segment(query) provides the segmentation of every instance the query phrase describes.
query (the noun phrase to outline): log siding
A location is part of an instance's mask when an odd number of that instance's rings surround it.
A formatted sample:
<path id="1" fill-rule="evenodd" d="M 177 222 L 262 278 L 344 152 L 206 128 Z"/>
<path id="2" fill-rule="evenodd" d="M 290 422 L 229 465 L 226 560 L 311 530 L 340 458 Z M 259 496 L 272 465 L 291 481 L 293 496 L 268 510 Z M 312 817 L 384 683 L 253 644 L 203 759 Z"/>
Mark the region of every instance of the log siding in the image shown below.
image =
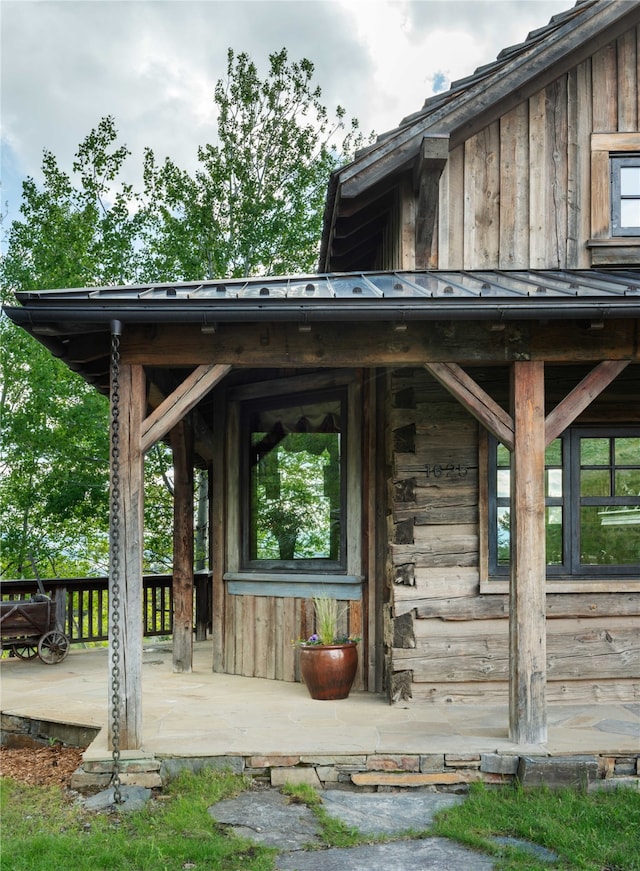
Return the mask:
<path id="1" fill-rule="evenodd" d="M 485 535 L 483 485 L 486 479 L 481 426 L 425 369 L 396 369 L 391 376 L 390 440 L 392 461 L 389 581 L 392 604 L 387 632 L 389 693 L 392 700 L 412 700 L 418 702 L 507 702 L 509 683 L 509 605 L 506 593 L 483 593 L 480 586 Z M 640 592 L 547 593 L 546 595 L 548 699 L 573 702 L 640 699 L 640 643 L 637 629 L 640 612 Z M 583 413 L 579 422 L 594 423 L 623 418 L 627 408 L 637 417 L 637 403 L 630 399 L 639 375 L 635 366 L 624 371 Z M 577 367 L 562 367 L 548 371 L 547 413 L 581 376 Z M 474 370 L 474 377 L 501 405 L 508 405 L 508 369 Z"/>

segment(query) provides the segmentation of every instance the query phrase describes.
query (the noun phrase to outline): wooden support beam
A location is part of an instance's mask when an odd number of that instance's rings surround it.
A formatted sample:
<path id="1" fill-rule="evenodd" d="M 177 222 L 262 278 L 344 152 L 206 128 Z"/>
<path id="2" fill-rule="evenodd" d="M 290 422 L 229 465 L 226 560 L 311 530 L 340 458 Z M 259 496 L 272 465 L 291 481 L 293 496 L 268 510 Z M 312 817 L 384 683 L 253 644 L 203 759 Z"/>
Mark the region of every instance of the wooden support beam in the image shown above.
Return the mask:
<path id="1" fill-rule="evenodd" d="M 172 591 L 173 605 L 173 633 L 172 640 L 173 662 L 173 671 L 177 673 L 191 673 L 193 664 L 193 607 L 194 585 L 193 565 L 194 555 L 194 486 L 193 463 L 193 436 L 191 428 L 183 418 L 171 431 L 171 445 L 173 453 L 174 487 L 173 573 Z"/>
<path id="2" fill-rule="evenodd" d="M 219 323 L 214 334 L 203 334 L 199 326 L 190 324 L 158 324 L 151 338 L 142 326 L 130 326 L 122 337 L 122 359 L 129 363 L 140 363 L 146 367 L 191 367 L 197 365 L 226 364 L 243 367 L 290 368 L 319 368 L 389 366 L 420 366 L 427 360 L 471 366 L 504 365 L 519 360 L 543 360 L 547 363 L 580 363 L 622 359 L 640 362 L 640 346 L 636 319 L 607 320 L 597 333 L 585 329 L 573 320 L 551 321 L 542 326 L 536 322 L 503 321 L 504 329 L 496 331 L 488 320 L 407 322 L 407 330 L 400 334 L 392 327 L 398 314 L 390 311 L 388 322 L 372 323 L 310 323 L 311 332 L 300 332 L 298 323 Z"/>
<path id="3" fill-rule="evenodd" d="M 539 362 L 516 362 L 512 368 L 512 408 L 514 427 L 511 486 L 511 558 L 509 632 L 510 661 L 509 670 L 509 719 L 511 740 L 518 744 L 540 744 L 547 740 L 546 686 L 546 635 L 545 592 L 546 576 L 544 483 L 545 473 L 544 363 Z"/>
<path id="4" fill-rule="evenodd" d="M 547 415 L 545 427 L 546 431 L 545 438 L 546 445 L 550 444 L 554 439 L 558 437 L 625 368 L 629 364 L 628 360 L 613 361 L 607 360 L 597 366 Z"/>
<path id="5" fill-rule="evenodd" d="M 512 420 L 509 414 L 497 403 L 458 365 L 453 363 L 424 363 L 425 367 L 435 379 L 463 405 L 471 415 L 481 422 L 497 439 L 509 449 L 513 449 L 514 435 L 514 429 Z"/>
<path id="6" fill-rule="evenodd" d="M 111 607 L 116 603 L 116 617 L 119 629 L 118 644 L 114 645 L 113 624 L 109 633 L 109 655 L 110 673 L 108 702 L 110 743 L 112 739 L 114 706 L 112 679 L 115 659 L 118 666 L 119 677 L 118 712 L 120 750 L 136 750 L 142 748 L 142 710 L 143 584 L 142 563 L 144 488 L 143 455 L 140 449 L 140 434 L 145 405 L 145 377 L 142 365 L 121 364 L 119 375 L 119 410 L 118 462 L 116 470 L 113 454 L 111 458 L 112 487 L 117 470 L 120 495 L 119 504 L 119 515 L 115 520 L 118 530 L 111 529 L 111 543 L 119 570 L 117 579 L 112 570 L 109 580 L 109 591 Z M 116 580 L 119 590 L 114 588 Z"/>
<path id="7" fill-rule="evenodd" d="M 143 454 L 147 452 L 153 444 L 162 438 L 229 372 L 232 366 L 208 364 L 200 366 L 191 373 L 178 388 L 171 393 L 143 422 L 141 436 L 141 449 Z"/>

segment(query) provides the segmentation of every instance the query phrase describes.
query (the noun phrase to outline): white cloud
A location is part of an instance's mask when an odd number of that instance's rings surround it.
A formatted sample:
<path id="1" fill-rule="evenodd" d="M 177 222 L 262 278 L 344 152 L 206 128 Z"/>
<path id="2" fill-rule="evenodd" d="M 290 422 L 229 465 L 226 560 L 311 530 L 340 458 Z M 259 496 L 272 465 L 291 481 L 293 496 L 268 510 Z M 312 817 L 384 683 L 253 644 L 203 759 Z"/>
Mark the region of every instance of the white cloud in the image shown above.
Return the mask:
<path id="1" fill-rule="evenodd" d="M 435 76 L 459 78 L 495 58 L 502 47 L 525 38 L 528 30 L 546 24 L 552 14 L 572 6 L 572 0 L 393 0 L 129 0 L 2 0 L 0 7 L 2 140 L 10 152 L 2 167 L 3 197 L 20 198 L 15 182 L 28 173 L 38 178 L 43 148 L 53 151 L 64 169 L 69 169 L 76 147 L 104 115 L 113 114 L 122 139 L 133 152 L 129 171 L 132 177 L 139 174 L 143 149 L 149 145 L 160 159 L 167 155 L 186 168 L 194 168 L 197 147 L 215 138 L 213 91 L 216 80 L 225 75 L 227 48 L 247 52 L 264 72 L 269 54 L 286 46 L 291 60 L 311 59 L 327 106 L 344 105 L 348 115 L 359 117 L 363 130 L 386 131 L 417 110 L 431 93 Z"/>

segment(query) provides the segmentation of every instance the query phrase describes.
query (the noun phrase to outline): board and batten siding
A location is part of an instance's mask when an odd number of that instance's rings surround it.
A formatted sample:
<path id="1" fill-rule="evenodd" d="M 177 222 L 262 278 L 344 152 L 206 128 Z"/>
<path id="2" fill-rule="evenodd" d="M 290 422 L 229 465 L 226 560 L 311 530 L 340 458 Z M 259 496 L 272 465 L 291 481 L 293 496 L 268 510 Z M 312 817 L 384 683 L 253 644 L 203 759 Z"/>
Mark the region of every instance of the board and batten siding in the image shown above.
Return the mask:
<path id="1" fill-rule="evenodd" d="M 391 380 L 392 486 L 392 524 L 388 581 L 392 596 L 389 625 L 385 634 L 391 649 L 387 661 L 390 699 L 432 702 L 506 703 L 508 695 L 509 659 L 508 597 L 504 594 L 480 594 L 479 478 L 484 472 L 479 466 L 479 425 L 426 371 L 418 369 L 394 370 Z M 577 702 L 640 699 L 640 637 L 638 627 L 640 592 L 620 593 L 560 593 L 547 595 L 547 643 L 548 699 Z M 637 380 L 637 373 L 626 373 L 591 406 L 583 421 L 623 419 L 621 409 L 634 409 L 629 422 L 637 420 L 637 404 L 630 400 L 629 390 Z M 508 368 L 486 372 L 479 382 L 503 405 L 507 396 Z M 561 395 L 578 376 L 574 366 L 550 373 L 550 382 Z M 549 395 L 551 407 L 558 397 Z"/>
<path id="2" fill-rule="evenodd" d="M 444 269 L 590 268 L 592 256 L 587 243 L 593 234 L 591 221 L 592 169 L 591 135 L 631 133 L 639 131 L 639 28 L 634 28 L 450 151 L 440 184 L 437 259 L 429 264 Z"/>
<path id="3" fill-rule="evenodd" d="M 300 681 L 299 664 L 299 653 L 295 643 L 297 639 L 309 637 L 315 630 L 312 599 L 274 596 L 227 595 L 224 602 L 226 639 L 224 647 L 222 669 L 223 673 L 287 681 Z M 362 635 L 362 610 L 360 601 L 341 601 L 342 621 L 341 631 L 345 634 Z M 359 671 L 353 688 L 361 689 L 363 681 L 362 674 L 363 664 L 360 656 Z"/>

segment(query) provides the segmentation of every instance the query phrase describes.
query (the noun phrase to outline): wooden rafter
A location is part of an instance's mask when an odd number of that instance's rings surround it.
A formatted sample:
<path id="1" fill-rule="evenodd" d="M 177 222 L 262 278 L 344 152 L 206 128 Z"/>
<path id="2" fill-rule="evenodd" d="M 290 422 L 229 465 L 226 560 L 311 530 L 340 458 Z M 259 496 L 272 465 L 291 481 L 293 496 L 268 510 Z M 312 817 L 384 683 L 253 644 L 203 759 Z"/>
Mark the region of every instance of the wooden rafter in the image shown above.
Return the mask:
<path id="1" fill-rule="evenodd" d="M 513 422 L 511 416 L 464 371 L 459 365 L 452 363 L 424 363 L 425 367 L 442 386 L 457 398 L 459 402 L 501 442 L 512 451 L 514 438 Z"/>
<path id="2" fill-rule="evenodd" d="M 230 370 L 231 365 L 201 365 L 184 380 L 143 422 L 141 436 L 141 453 L 148 451 L 153 444 L 165 436 Z"/>
<path id="3" fill-rule="evenodd" d="M 630 361 L 603 361 L 584 377 L 580 383 L 547 415 L 545 423 L 545 434 L 546 446 L 562 433 L 620 373 L 625 369 Z"/>
<path id="4" fill-rule="evenodd" d="M 457 364 L 449 363 L 425 363 L 425 368 L 478 420 L 509 450 L 513 450 L 514 444 L 513 440 L 514 426 L 512 417 Z M 566 429 L 629 364 L 628 360 L 606 360 L 597 365 L 545 418 L 545 445 L 548 445 Z"/>

